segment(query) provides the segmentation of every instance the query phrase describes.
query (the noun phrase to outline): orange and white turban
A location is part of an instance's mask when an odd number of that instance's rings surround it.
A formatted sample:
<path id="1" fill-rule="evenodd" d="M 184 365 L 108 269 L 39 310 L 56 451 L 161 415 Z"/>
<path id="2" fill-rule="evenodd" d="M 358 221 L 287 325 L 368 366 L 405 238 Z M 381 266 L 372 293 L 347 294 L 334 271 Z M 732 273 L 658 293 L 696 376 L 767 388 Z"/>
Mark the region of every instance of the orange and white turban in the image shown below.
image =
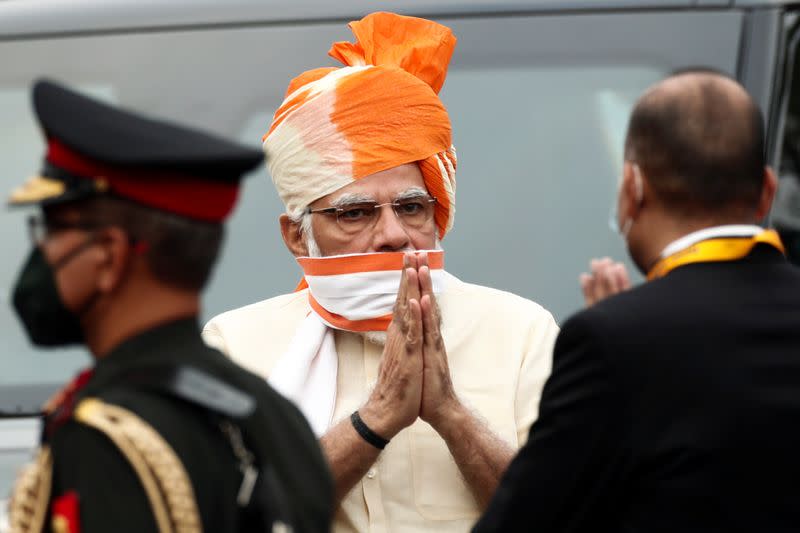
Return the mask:
<path id="1" fill-rule="evenodd" d="M 456 39 L 449 28 L 428 20 L 381 12 L 371 14 L 349 25 L 356 38 L 356 43 L 342 42 L 334 43 L 328 55 L 344 63 L 345 67 L 315 69 L 302 73 L 290 83 L 286 96 L 262 141 L 272 178 L 289 214 L 296 214 L 316 200 L 366 176 L 404 164 L 418 162 L 428 192 L 437 199 L 435 220 L 440 238 L 452 227 L 454 218 L 456 154 L 452 145 L 450 120 L 438 94 L 444 82 Z"/>

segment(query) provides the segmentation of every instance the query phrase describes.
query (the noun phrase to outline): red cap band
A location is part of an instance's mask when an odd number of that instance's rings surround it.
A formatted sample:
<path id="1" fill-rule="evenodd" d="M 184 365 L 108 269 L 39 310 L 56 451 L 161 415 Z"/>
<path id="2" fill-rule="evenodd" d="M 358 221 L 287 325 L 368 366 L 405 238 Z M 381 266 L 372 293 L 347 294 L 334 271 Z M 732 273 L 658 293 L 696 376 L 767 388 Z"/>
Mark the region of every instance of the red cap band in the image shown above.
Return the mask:
<path id="1" fill-rule="evenodd" d="M 52 164 L 80 177 L 98 180 L 102 179 L 107 183 L 109 191 L 118 196 L 130 199 L 151 207 L 190 218 L 211 222 L 219 222 L 225 219 L 232 210 L 237 200 L 239 188 L 238 182 L 215 181 L 192 176 L 146 170 L 133 170 L 95 161 L 73 151 L 53 137 L 48 142 L 47 160 Z"/>

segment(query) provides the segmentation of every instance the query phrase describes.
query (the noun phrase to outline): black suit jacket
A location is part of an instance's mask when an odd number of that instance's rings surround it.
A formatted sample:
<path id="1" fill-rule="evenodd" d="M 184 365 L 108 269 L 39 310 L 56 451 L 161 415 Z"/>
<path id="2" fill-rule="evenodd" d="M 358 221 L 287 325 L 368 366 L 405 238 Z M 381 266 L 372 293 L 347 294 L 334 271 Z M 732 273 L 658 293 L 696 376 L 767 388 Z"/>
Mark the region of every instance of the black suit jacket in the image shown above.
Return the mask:
<path id="1" fill-rule="evenodd" d="M 800 531 L 800 269 L 791 266 L 775 249 L 760 244 L 747 258 L 733 262 L 694 264 L 675 269 L 665 277 L 614 297 L 576 315 L 565 324 L 555 345 L 552 374 L 543 391 L 539 418 L 532 428 L 530 439 L 512 463 L 488 509 L 473 531 L 599 532 Z"/>

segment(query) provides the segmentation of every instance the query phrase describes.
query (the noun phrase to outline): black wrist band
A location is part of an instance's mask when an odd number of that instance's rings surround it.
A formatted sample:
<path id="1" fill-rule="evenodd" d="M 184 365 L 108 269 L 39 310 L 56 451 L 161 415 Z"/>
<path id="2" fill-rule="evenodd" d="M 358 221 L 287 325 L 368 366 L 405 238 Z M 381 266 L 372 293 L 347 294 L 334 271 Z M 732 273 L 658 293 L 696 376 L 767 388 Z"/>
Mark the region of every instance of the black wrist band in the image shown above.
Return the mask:
<path id="1" fill-rule="evenodd" d="M 350 419 L 355 430 L 366 442 L 379 449 L 384 449 L 389 442 L 389 440 L 384 439 L 369 428 L 361 418 L 357 410 L 351 414 Z"/>

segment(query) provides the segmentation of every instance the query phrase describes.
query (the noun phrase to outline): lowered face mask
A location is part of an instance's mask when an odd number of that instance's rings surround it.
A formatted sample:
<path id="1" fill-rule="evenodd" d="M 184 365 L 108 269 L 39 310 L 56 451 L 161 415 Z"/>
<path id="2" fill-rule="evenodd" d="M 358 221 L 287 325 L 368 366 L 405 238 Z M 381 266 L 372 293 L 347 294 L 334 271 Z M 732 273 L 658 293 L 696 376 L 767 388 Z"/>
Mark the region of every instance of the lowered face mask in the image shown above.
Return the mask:
<path id="1" fill-rule="evenodd" d="M 50 266 L 39 247 L 34 248 L 28 258 L 19 276 L 14 289 L 12 298 L 14 309 L 22 322 L 31 341 L 36 345 L 50 347 L 84 343 L 84 334 L 77 314 L 67 309 L 62 300 L 56 284 L 55 275 L 56 271 L 91 245 L 93 241 L 89 240 L 64 257 L 56 266 Z M 84 309 L 88 308 L 95 299 L 91 298 Z"/>
<path id="2" fill-rule="evenodd" d="M 309 289 L 309 302 L 314 312 L 330 327 L 354 332 L 385 331 L 392 319 L 392 312 L 397 296 L 403 269 L 403 252 L 358 254 L 314 258 L 299 258 L 298 262 L 303 270 Z M 441 293 L 444 282 L 444 252 L 440 250 L 427 251 L 434 293 Z"/>

